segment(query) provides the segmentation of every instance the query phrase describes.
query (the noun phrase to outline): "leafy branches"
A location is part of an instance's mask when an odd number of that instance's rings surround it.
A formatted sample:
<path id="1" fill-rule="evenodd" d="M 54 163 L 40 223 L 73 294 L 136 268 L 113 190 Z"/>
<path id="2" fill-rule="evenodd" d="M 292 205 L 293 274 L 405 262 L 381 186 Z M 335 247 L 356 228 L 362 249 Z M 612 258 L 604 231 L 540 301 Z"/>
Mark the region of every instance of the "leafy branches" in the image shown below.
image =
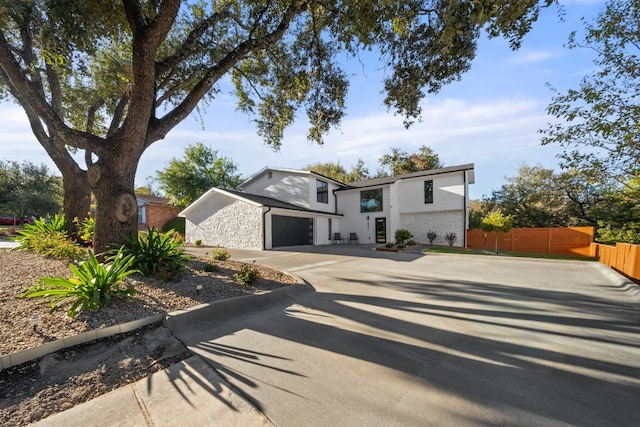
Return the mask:
<path id="1" fill-rule="evenodd" d="M 212 187 L 219 187 L 225 189 L 234 189 L 240 182 L 240 175 L 236 174 L 237 166 L 231 159 L 224 157 L 218 157 L 217 151 L 200 143 L 193 145 L 189 145 L 185 150 L 183 159 L 172 159 L 164 170 L 157 172 L 157 178 L 163 191 L 169 196 L 174 205 L 184 207 L 190 204 Z"/>
<path id="2" fill-rule="evenodd" d="M 637 125 L 637 119 L 640 115 L 640 103 L 636 100 L 640 89 L 640 34 L 636 31 L 640 17 L 640 3 L 634 0 L 617 0 L 608 2 L 605 9 L 592 24 L 585 24 L 587 33 L 583 43 L 577 41 L 574 33 L 570 39 L 569 48 L 588 47 L 597 54 L 595 61 L 596 71 L 582 79 L 579 88 L 569 90 L 565 93 L 554 90 L 555 94 L 547 110 L 550 115 L 562 120 L 541 131 L 544 135 L 542 144 L 557 144 L 566 149 L 561 156 L 563 168 L 583 169 L 602 182 L 612 182 L 624 191 L 630 181 L 640 178 L 640 130 Z"/>

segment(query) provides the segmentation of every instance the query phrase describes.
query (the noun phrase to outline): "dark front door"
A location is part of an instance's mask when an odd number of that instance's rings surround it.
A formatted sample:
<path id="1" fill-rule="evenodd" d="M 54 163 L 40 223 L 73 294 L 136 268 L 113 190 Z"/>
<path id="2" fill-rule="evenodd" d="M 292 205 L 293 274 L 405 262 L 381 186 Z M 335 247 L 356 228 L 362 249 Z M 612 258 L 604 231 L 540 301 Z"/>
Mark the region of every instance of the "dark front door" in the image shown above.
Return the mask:
<path id="1" fill-rule="evenodd" d="M 376 238 L 376 243 L 386 243 L 386 232 L 387 234 L 386 225 L 386 218 L 376 218 L 375 220 Z"/>
<path id="2" fill-rule="evenodd" d="M 272 247 L 304 245 L 313 244 L 313 219 L 273 215 L 272 218 Z"/>

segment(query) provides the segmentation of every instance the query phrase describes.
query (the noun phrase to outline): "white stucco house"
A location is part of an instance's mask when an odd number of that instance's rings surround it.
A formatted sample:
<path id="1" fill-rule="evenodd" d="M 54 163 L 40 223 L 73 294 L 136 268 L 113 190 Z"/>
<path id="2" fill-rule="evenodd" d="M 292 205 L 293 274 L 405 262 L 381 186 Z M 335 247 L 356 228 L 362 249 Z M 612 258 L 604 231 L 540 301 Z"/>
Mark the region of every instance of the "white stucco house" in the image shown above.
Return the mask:
<path id="1" fill-rule="evenodd" d="M 395 229 L 408 229 L 416 242 L 428 242 L 427 234 L 431 229 L 437 233 L 436 244 L 445 244 L 445 234 L 455 233 L 458 239 L 455 246 L 466 246 L 465 238 L 468 221 L 468 186 L 475 181 L 473 164 L 463 165 L 348 183 L 342 183 L 310 171 L 265 167 L 238 186 L 236 190 L 211 189 L 178 214 L 185 217 L 186 241 L 192 243 L 199 240 L 205 245 L 252 249 L 270 249 L 278 247 L 298 245 L 321 245 L 339 243 L 380 244 L 394 241 Z M 342 239 L 336 239 L 338 232 Z"/>

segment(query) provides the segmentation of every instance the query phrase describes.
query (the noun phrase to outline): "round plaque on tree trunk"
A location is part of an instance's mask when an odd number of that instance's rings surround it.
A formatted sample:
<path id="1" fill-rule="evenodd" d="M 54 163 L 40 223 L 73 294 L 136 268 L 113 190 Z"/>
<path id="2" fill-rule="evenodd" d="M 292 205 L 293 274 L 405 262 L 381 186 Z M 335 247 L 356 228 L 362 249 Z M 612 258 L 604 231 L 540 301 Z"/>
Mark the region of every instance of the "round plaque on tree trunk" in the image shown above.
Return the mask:
<path id="1" fill-rule="evenodd" d="M 130 194 L 121 194 L 117 199 L 115 208 L 115 212 L 117 219 L 121 222 L 127 222 L 136 212 L 136 200 L 134 196 Z"/>

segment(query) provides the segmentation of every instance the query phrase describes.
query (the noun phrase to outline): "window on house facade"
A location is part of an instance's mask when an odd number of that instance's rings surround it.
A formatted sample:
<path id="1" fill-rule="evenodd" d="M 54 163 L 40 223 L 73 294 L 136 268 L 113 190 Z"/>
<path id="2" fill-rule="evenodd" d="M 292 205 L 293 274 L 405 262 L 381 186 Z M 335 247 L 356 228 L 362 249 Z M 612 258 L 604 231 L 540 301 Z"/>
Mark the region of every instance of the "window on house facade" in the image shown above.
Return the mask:
<path id="1" fill-rule="evenodd" d="M 267 176 L 268 179 L 272 179 L 272 171 L 268 171 Z"/>
<path id="2" fill-rule="evenodd" d="M 138 223 L 143 224 L 147 223 L 146 222 L 146 206 L 142 205 L 138 205 Z"/>
<path id="3" fill-rule="evenodd" d="M 433 180 L 428 180 L 424 182 L 424 202 L 425 204 L 429 204 L 433 203 Z"/>
<path id="4" fill-rule="evenodd" d="M 329 197 L 328 192 L 328 183 L 324 181 L 318 180 L 316 180 L 317 198 L 317 202 L 327 204 L 328 202 Z"/>
<path id="5" fill-rule="evenodd" d="M 373 190 L 365 190 L 361 191 L 360 196 L 360 201 L 361 213 L 368 212 L 379 212 L 383 210 L 383 189 L 375 189 Z"/>

